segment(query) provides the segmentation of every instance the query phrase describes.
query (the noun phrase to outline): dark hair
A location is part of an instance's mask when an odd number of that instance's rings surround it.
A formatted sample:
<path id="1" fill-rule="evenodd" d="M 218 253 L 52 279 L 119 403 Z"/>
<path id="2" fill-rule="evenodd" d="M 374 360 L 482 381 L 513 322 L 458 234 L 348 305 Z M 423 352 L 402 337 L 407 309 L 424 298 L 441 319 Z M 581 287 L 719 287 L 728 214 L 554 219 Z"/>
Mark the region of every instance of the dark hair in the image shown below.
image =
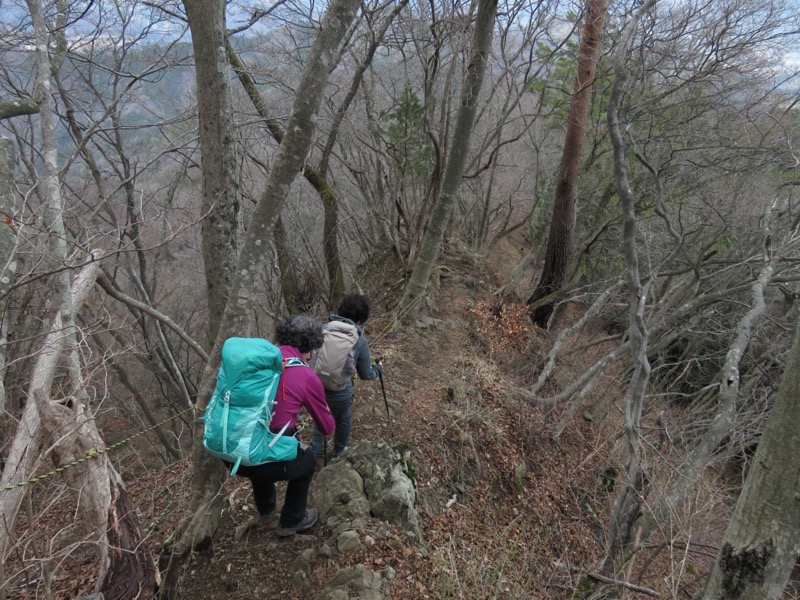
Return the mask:
<path id="1" fill-rule="evenodd" d="M 306 315 L 297 315 L 289 317 L 280 323 L 279 323 L 276 329 L 275 339 L 278 345 L 284 345 L 296 347 L 301 353 L 309 352 L 321 347 L 323 343 L 323 335 L 321 325 L 313 317 Z"/>
<path id="2" fill-rule="evenodd" d="M 370 309 L 370 305 L 367 296 L 356 294 L 349 294 L 344 296 L 337 311 L 337 315 L 351 320 L 357 323 L 365 323 L 369 317 Z"/>

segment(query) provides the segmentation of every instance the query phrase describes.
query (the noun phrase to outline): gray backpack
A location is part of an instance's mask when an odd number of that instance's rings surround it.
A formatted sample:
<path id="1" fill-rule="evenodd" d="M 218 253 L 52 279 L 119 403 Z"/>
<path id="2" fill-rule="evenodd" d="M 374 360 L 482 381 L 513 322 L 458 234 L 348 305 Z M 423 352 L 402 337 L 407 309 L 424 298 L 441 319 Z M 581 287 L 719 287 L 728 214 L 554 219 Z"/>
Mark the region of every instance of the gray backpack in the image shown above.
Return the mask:
<path id="1" fill-rule="evenodd" d="M 334 320 L 327 323 L 322 327 L 324 340 L 322 347 L 316 352 L 311 364 L 326 390 L 339 391 L 344 389 L 355 373 L 355 366 L 354 349 L 359 337 L 357 326 L 351 322 Z"/>

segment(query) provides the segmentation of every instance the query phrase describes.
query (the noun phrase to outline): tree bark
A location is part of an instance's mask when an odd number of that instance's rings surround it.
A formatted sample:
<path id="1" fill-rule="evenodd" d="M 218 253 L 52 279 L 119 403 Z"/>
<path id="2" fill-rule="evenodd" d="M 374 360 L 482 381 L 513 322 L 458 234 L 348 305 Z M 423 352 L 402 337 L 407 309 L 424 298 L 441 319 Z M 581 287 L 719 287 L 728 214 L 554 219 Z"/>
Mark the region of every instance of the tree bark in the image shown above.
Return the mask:
<path id="1" fill-rule="evenodd" d="M 295 314 L 300 312 L 300 293 L 295 271 L 292 262 L 292 258 L 288 248 L 288 243 L 283 219 L 279 216 L 276 220 L 273 236 L 274 236 L 276 252 L 280 274 L 280 284 L 286 311 L 290 314 Z"/>
<path id="2" fill-rule="evenodd" d="M 238 245 L 240 194 L 235 147 L 234 122 L 226 47 L 225 14 L 226 0 L 183 0 L 191 35 L 195 60 L 196 90 L 198 102 L 199 135 L 202 163 L 203 197 L 203 214 L 208 214 L 202 225 L 202 247 L 209 307 L 209 339 L 215 339 L 228 296 L 236 264 Z"/>
<path id="3" fill-rule="evenodd" d="M 792 350 L 782 378 L 778 393 L 763 432 L 732 519 L 723 538 L 719 555 L 713 568 L 704 595 L 704 600 L 779 600 L 800 554 L 800 494 L 796 485 L 800 478 L 800 454 L 797 450 L 800 445 L 800 402 L 796 401 L 800 393 L 800 328 L 796 323 Z"/>
<path id="4" fill-rule="evenodd" d="M 255 284 L 268 259 L 267 247 L 272 236 L 274 226 L 292 183 L 301 169 L 312 142 L 314 123 L 337 47 L 360 4 L 360 0 L 333 0 L 322 21 L 320 30 L 309 52 L 305 69 L 297 90 L 286 133 L 273 163 L 265 189 L 256 206 L 244 240 L 234 274 L 231 290 L 210 358 L 203 372 L 197 404 L 198 414 L 203 412 L 212 393 L 220 363 L 220 350 L 225 339 L 231 336 L 246 335 L 251 314 Z M 220 489 L 225 477 L 225 471 L 221 462 L 202 448 L 202 427 L 195 427 L 193 439 L 193 473 L 192 498 L 188 512 L 172 539 L 165 544 L 162 562 L 164 569 L 164 596 L 171 597 L 176 590 L 178 567 L 191 548 L 201 548 L 209 542 L 218 526 L 221 509 Z"/>
<path id="5" fill-rule="evenodd" d="M 31 115 L 39 112 L 39 102 L 33 98 L 24 98 L 19 100 L 7 101 L 0 101 L 0 121 L 18 116 Z"/>
<path id="6" fill-rule="evenodd" d="M 609 524 L 607 563 L 609 567 L 620 551 L 627 545 L 633 523 L 640 510 L 642 480 L 643 476 L 643 451 L 641 445 L 641 416 L 651 368 L 647 355 L 649 334 L 644 317 L 650 286 L 642 283 L 639 272 L 638 252 L 636 245 L 636 205 L 627 174 L 628 166 L 624 140 L 618 114 L 621 94 L 627 77 L 625 62 L 631 37 L 641 18 L 654 5 L 656 0 L 647 0 L 636 12 L 624 29 L 614 59 L 615 81 L 609 105 L 607 117 L 614 158 L 615 183 L 621 200 L 623 216 L 623 244 L 629 300 L 629 320 L 628 331 L 633 371 L 624 400 L 624 425 L 627 447 L 626 482 L 615 501 Z"/>
<path id="7" fill-rule="evenodd" d="M 15 149 L 12 140 L 0 135 L 0 220 L 0 284 L 0 329 L 0 423 L 4 420 L 5 410 L 5 393 L 4 380 L 6 361 L 7 327 L 6 320 L 6 299 L 10 286 L 15 282 L 17 266 L 17 233 L 13 219 L 16 212 L 14 182 L 14 175 Z"/>
<path id="8" fill-rule="evenodd" d="M 601 42 L 607 4 L 607 0 L 586 0 L 586 16 L 580 43 L 575 82 L 568 115 L 567 127 L 557 183 L 543 270 L 536 288 L 527 303 L 532 304 L 558 290 L 564 282 L 569 262 L 575 216 L 575 202 L 580 164 L 580 157 L 585 138 L 596 68 Z M 541 328 L 546 328 L 555 306 L 555 302 L 550 302 L 531 311 L 531 320 Z"/>
<path id="9" fill-rule="evenodd" d="M 3 516 L 3 525 L 0 529 L 0 556 L 5 556 L 10 545 L 8 533 L 12 531 L 27 486 L 13 487 L 31 478 L 42 441 L 54 444 L 53 454 L 57 467 L 95 453 L 100 455 L 63 471 L 64 475 L 77 498 L 77 512 L 86 531 L 99 546 L 100 566 L 96 589 L 103 592 L 106 598 L 125 599 L 133 597 L 130 590 L 140 590 L 147 598 L 155 592 L 155 565 L 145 544 L 135 511 L 131 509 L 123 484 L 104 454 L 105 445 L 92 418 L 77 395 L 55 403 L 48 396 L 60 358 L 67 347 L 64 332 L 62 317 L 60 313 L 54 319 L 36 362 L 31 378 L 29 393 L 31 400 L 26 406 L 8 456 L 0 487 L 9 488 L 0 495 L 0 512 Z M 93 261 L 84 268 L 72 284 L 69 304 L 80 307 L 85 301 L 99 272 L 99 261 Z"/>
<path id="10" fill-rule="evenodd" d="M 441 190 L 434 206 L 414 268 L 398 307 L 397 321 L 407 325 L 417 317 L 420 303 L 426 291 L 462 179 L 477 111 L 477 106 L 490 50 L 498 2 L 494 0 L 476 0 L 478 4 L 477 16 L 473 34 L 472 53 L 462 90 L 458 114 Z"/>
<path id="11" fill-rule="evenodd" d="M 129 499 L 122 480 L 104 453 L 105 445 L 93 420 L 76 396 L 55 402 L 50 400 L 43 389 L 37 387 L 33 392 L 45 436 L 45 445 L 53 445 L 52 455 L 57 466 L 69 464 L 100 451 L 98 455 L 63 471 L 63 475 L 77 500 L 77 513 L 81 515 L 80 524 L 86 536 L 100 547 L 101 564 L 95 589 L 107 600 L 126 600 L 139 597 L 151 597 L 155 591 L 155 564 L 144 538 L 136 512 Z"/>

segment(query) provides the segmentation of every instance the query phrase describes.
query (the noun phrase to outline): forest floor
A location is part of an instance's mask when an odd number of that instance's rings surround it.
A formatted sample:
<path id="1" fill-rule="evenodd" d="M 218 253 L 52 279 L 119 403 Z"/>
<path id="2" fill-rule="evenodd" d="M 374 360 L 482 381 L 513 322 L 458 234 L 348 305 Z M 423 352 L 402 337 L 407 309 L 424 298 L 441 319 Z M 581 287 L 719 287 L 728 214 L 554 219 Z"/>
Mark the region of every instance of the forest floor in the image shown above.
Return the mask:
<path id="1" fill-rule="evenodd" d="M 181 598 L 314 598 L 338 569 L 360 563 L 377 572 L 390 566 L 396 574 L 390 582 L 390 598 L 564 598 L 603 555 L 603 525 L 613 495 L 598 496 L 598 476 L 621 440 L 618 415 L 593 424 L 578 415 L 557 442 L 552 439 L 551 428 L 563 415 L 560 406 L 548 413 L 514 397 L 512 388 L 534 383 L 550 342 L 531 328 L 522 307 L 510 305 L 500 312 L 501 303 L 490 294 L 523 257 L 507 244 L 486 261 L 451 246 L 439 271 L 435 306 L 424 309 L 421 313 L 436 320 L 431 328 L 389 332 L 384 330 L 401 287 L 390 280 L 391 268 L 372 280 L 373 313 L 365 331 L 374 355 L 384 360 L 386 393 L 394 412 L 390 428 L 379 381 L 357 382 L 352 443 L 381 441 L 410 450 L 417 479 L 424 546 L 416 547 L 397 534 L 344 556 L 316 559 L 309 589 L 292 586 L 289 567 L 302 549 L 320 546 L 325 538 L 323 527 L 283 540 L 268 529 L 252 531 L 239 542 L 234 540 L 235 527 L 252 514 L 249 482 L 235 477 L 225 485 L 229 501 L 211 551 L 196 555 L 180 580 Z M 578 367 L 592 358 L 586 353 L 572 359 Z M 163 486 L 141 484 L 151 490 Z"/>
<path id="2" fill-rule="evenodd" d="M 323 524 L 287 539 L 279 538 L 271 528 L 253 529 L 237 542 L 234 530 L 254 512 L 248 480 L 233 477 L 225 483 L 225 507 L 219 529 L 209 550 L 193 555 L 180 576 L 179 597 L 199 600 L 216 598 L 313 599 L 340 568 L 361 563 L 374 571 L 392 568 L 395 576 L 387 583 L 390 598 L 522 598 L 561 599 L 570 597 L 597 572 L 604 553 L 605 528 L 613 499 L 613 474 L 622 462 L 624 442 L 620 405 L 625 392 L 622 380 L 610 368 L 580 410 L 558 404 L 545 410 L 519 398 L 512 390 L 535 384 L 554 335 L 532 328 L 522 305 L 502 304 L 491 292 L 505 281 L 522 258 L 519 248 L 506 241 L 486 259 L 449 245 L 437 275 L 436 304 L 421 311 L 433 320 L 428 328 L 388 332 L 389 315 L 403 286 L 398 265 L 385 264 L 372 270 L 365 290 L 373 301 L 373 314 L 365 330 L 374 356 L 383 359 L 385 391 L 393 413 L 390 424 L 379 381 L 357 382 L 352 443 L 382 441 L 411 452 L 418 490 L 424 544 L 413 544 L 394 529 L 386 538 L 368 540 L 361 549 L 332 558 L 316 556 L 310 578 L 300 587 L 290 580 L 292 562 L 303 549 L 320 547 L 325 537 Z M 149 471 L 128 482 L 128 491 L 148 532 L 153 555 L 173 530 L 190 496 L 190 467 L 188 459 L 164 469 Z M 677 545 L 652 550 L 628 570 L 628 581 L 663 598 L 692 598 L 713 561 L 715 539 L 692 539 L 709 545 L 708 552 L 688 553 Z M 606 350 L 600 344 L 560 357 L 555 382 L 544 389 L 542 396 L 561 388 Z M 64 568 L 52 588 L 53 598 L 73 598 L 88 591 L 88 580 L 79 577 L 80 564 Z M 658 427 L 657 419 L 668 407 L 650 407 L 643 416 L 646 426 Z M 567 306 L 554 330 L 576 318 Z M 720 516 L 713 536 L 722 530 L 724 514 Z M 552 432 L 561 423 L 566 425 L 557 438 Z M 586 340 L 586 333 L 572 342 L 577 346 Z M 644 596 L 618 587 L 632 598 Z"/>
<path id="3" fill-rule="evenodd" d="M 489 294 L 499 280 L 492 280 L 491 266 L 466 252 L 450 249 L 439 273 L 436 306 L 421 313 L 436 320 L 430 328 L 387 333 L 388 310 L 398 299 L 369 289 L 374 309 L 365 331 L 373 354 L 383 360 L 385 390 L 394 412 L 390 428 L 379 381 L 357 382 L 351 447 L 365 439 L 411 450 L 420 499 L 424 547 L 413 546 L 400 533 L 353 553 L 316 561 L 309 590 L 291 586 L 289 566 L 302 549 L 321 545 L 325 536 L 322 526 L 284 541 L 269 530 L 254 530 L 239 542 L 234 541 L 234 528 L 253 512 L 242 511 L 239 499 L 225 504 L 239 509 L 226 511 L 210 553 L 198 554 L 181 579 L 181 598 L 313 598 L 338 569 L 361 562 L 376 572 L 390 566 L 396 574 L 390 584 L 392 598 L 561 598 L 576 582 L 570 567 L 591 564 L 602 552 L 597 522 L 581 505 L 581 489 L 595 489 L 595 470 L 605 454 L 594 430 L 587 439 L 588 423 L 579 418 L 578 428 L 552 443 L 548 430 L 550 419 L 539 409 L 513 398 L 510 389 L 521 382 L 531 383 L 545 341 L 530 329 L 526 315 L 509 309 L 502 320 L 495 313 L 501 304 Z M 251 504 L 249 482 L 236 477 L 226 484 L 226 493 Z M 516 260 L 502 266 L 511 268 Z"/>

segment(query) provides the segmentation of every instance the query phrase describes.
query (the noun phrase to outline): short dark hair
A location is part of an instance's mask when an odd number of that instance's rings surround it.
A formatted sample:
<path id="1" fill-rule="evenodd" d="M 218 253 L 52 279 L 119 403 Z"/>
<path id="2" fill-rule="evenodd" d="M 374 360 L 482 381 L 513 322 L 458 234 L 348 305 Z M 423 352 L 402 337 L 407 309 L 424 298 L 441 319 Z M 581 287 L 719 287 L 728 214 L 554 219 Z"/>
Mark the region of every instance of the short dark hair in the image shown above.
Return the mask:
<path id="1" fill-rule="evenodd" d="M 337 311 L 337 315 L 351 320 L 357 323 L 365 323 L 369 317 L 370 309 L 370 305 L 367 296 L 356 294 L 349 294 L 344 296 Z"/>
<path id="2" fill-rule="evenodd" d="M 284 345 L 296 347 L 301 353 L 306 353 L 321 347 L 323 343 L 323 337 L 322 328 L 319 322 L 311 316 L 305 315 L 295 315 L 289 317 L 280 323 L 276 328 L 275 340 L 278 345 Z"/>

